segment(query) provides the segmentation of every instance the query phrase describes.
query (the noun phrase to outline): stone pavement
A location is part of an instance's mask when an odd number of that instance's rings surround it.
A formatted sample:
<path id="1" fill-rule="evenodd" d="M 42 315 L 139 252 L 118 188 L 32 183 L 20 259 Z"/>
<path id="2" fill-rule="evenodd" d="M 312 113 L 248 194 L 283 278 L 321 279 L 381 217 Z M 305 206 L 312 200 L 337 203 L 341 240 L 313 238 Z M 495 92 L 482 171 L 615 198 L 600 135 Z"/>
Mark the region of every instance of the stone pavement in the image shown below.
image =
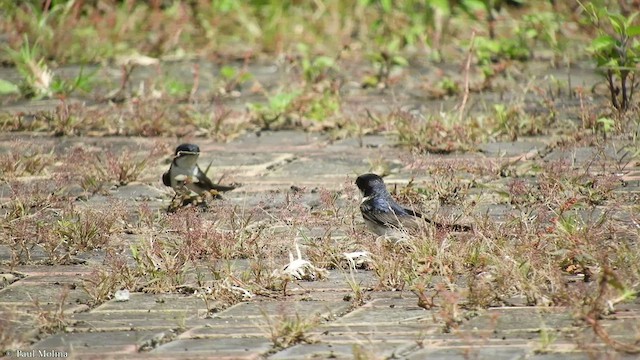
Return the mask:
<path id="1" fill-rule="evenodd" d="M 257 298 L 233 305 L 207 318 L 207 305 L 195 295 L 132 293 L 129 301 L 110 300 L 90 310 L 86 304 L 88 296 L 79 285 L 80 279 L 92 270 L 90 264 L 64 266 L 30 265 L 0 268 L 0 309 L 6 309 L 0 316 L 10 318 L 7 309 L 22 310 L 39 308 L 54 310 L 61 306 L 68 324 L 66 331 L 44 336 L 37 336 L 37 320 L 23 312 L 10 320 L 18 331 L 39 339 L 30 345 L 7 349 L 6 358 L 84 358 L 259 359 L 385 359 L 389 358 L 410 359 L 631 359 L 637 357 L 613 351 L 602 343 L 591 330 L 575 320 L 569 308 L 520 306 L 490 308 L 463 322 L 459 328 L 447 333 L 438 307 L 428 310 L 418 307 L 415 295 L 407 291 L 368 291 L 369 300 L 356 308 L 349 299 L 353 292 L 344 270 L 330 270 L 327 280 L 311 282 L 292 282 L 287 298 Z M 212 160 L 212 174 L 228 174 L 226 179 L 244 184 L 241 189 L 228 194 L 227 199 L 252 206 L 271 190 L 288 189 L 294 184 L 299 187 L 337 189 L 353 182 L 357 174 L 368 171 L 380 159 L 385 159 L 391 175 L 385 179 L 389 184 L 404 183 L 417 174 L 405 165 L 416 158 L 394 146 L 383 136 L 364 136 L 362 148 L 356 139 L 333 141 L 324 136 L 295 132 L 248 134 L 226 145 L 198 139 L 202 153 L 200 164 L 205 166 Z M 529 159 L 572 157 L 577 163 L 591 161 L 595 149 L 550 150 L 550 140 L 536 140 L 483 145 L 478 153 L 445 156 L 435 155 L 421 156 L 426 161 L 461 161 L 502 163 L 510 159 L 524 164 Z M 155 208 L 165 208 L 172 193 L 158 182 L 167 164 L 158 164 L 156 168 L 150 169 L 139 182 L 118 188 L 112 197 L 145 201 Z M 267 317 L 297 316 L 300 322 L 314 320 L 304 333 L 311 340 L 276 351 L 270 338 Z M 640 320 L 640 301 L 619 308 L 615 317 L 601 321 L 616 340 L 636 342 Z M 62 151 L 82 141 L 98 147 L 132 144 L 146 148 L 159 141 L 171 147 L 176 146 L 172 140 L 112 138 L 98 139 L 65 138 L 61 139 L 41 138 L 38 143 L 55 145 Z M 358 270 L 354 279 L 366 290 L 377 283 L 372 271 Z M 630 193 L 639 189 L 640 170 L 636 168 L 626 175 Z M 303 201 L 310 203 L 318 199 L 312 192 L 306 192 Z M 7 261 L 8 250 L 0 248 L 0 260 Z M 62 289 L 69 289 L 63 304 L 59 303 Z M 500 218 L 500 207 L 489 215 Z M 1 144 L 10 138 L 4 134 Z M 88 201 L 101 201 L 96 196 Z"/>

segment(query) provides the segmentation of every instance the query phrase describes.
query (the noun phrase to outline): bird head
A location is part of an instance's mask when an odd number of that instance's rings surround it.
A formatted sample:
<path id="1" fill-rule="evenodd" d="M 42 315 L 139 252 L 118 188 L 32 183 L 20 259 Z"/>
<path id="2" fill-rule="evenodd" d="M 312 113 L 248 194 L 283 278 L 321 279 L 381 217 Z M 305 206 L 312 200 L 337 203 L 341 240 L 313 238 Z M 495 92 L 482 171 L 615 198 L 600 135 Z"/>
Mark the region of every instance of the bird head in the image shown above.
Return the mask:
<path id="1" fill-rule="evenodd" d="M 187 166 L 191 167 L 196 165 L 200 150 L 198 146 L 194 144 L 185 143 L 178 146 L 175 151 L 174 161 L 181 166 Z"/>
<path id="2" fill-rule="evenodd" d="M 388 192 L 384 183 L 383 179 L 379 176 L 375 174 L 371 173 L 367 173 L 359 176 L 356 180 L 356 185 L 362 193 L 366 197 L 376 194 L 383 195 L 388 195 Z"/>
<path id="3" fill-rule="evenodd" d="M 198 146 L 194 144 L 185 143 L 178 146 L 175 151 L 175 156 L 180 156 L 180 154 L 199 154 L 200 150 Z"/>

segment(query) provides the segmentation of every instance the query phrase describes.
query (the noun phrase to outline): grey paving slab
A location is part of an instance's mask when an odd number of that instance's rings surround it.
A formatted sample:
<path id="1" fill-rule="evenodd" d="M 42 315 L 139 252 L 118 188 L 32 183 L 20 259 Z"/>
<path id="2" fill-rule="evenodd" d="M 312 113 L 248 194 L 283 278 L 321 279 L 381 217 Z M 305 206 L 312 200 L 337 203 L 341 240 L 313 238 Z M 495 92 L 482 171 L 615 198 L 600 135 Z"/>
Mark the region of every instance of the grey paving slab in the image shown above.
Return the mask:
<path id="1" fill-rule="evenodd" d="M 209 151 L 207 145 L 201 145 L 201 154 L 198 161 L 203 171 L 211 164 L 210 170 L 208 174 L 212 179 L 216 179 L 225 171 L 236 170 L 238 176 L 246 176 L 244 173 L 245 169 L 250 169 L 260 166 L 263 170 L 270 165 L 276 164 L 283 159 L 295 157 L 295 153 L 288 151 L 277 152 L 273 151 L 267 152 L 262 151 L 258 148 L 252 147 L 237 147 L 230 149 L 227 147 L 213 145 Z M 164 172 L 168 167 L 168 163 L 161 166 Z"/>
<path id="2" fill-rule="evenodd" d="M 266 338 L 256 337 L 245 337 L 243 338 L 205 339 L 181 339 L 167 343 L 153 350 L 152 353 L 161 353 L 170 354 L 177 353 L 181 354 L 190 353 L 209 353 L 207 354 L 223 357 L 229 357 L 254 358 L 267 352 L 272 349 L 272 342 Z"/>
<path id="3" fill-rule="evenodd" d="M 284 165 L 270 172 L 266 177 L 268 179 L 272 178 L 281 179 L 281 178 L 294 179 L 303 183 L 314 183 L 332 181 L 344 181 L 345 177 L 349 175 L 354 176 L 369 171 L 370 165 L 364 157 L 360 154 L 345 154 L 325 154 L 304 156 L 300 156 L 297 160 Z"/>
<path id="4" fill-rule="evenodd" d="M 366 339 L 372 341 L 395 341 L 400 342 L 417 341 L 430 334 L 442 333 L 442 325 L 428 324 L 418 322 L 414 324 L 398 324 L 384 325 L 374 324 L 344 325 L 324 324 L 312 330 L 310 333 L 316 335 L 319 340 L 325 342 L 329 342 L 340 341 L 345 339 L 358 340 Z"/>
<path id="5" fill-rule="evenodd" d="M 73 284 L 77 284 L 81 282 L 78 277 L 71 277 L 69 273 L 54 273 L 51 275 L 35 275 L 27 276 L 19 280 L 21 285 L 28 285 L 47 284 L 56 283 L 61 285 L 64 284 L 69 285 Z"/>
<path id="6" fill-rule="evenodd" d="M 269 359 L 278 360 L 282 360 L 323 359 L 352 359 L 356 358 L 367 359 L 389 359 L 398 358 L 404 353 L 408 352 L 416 344 L 386 344 L 378 342 L 356 341 L 349 343 L 341 343 L 329 344 L 325 343 L 309 344 L 299 344 L 279 352 L 269 357 Z"/>
<path id="7" fill-rule="evenodd" d="M 0 304 L 0 326 L 3 327 L 2 332 L 3 336 L 7 339 L 13 338 L 23 343 L 27 343 L 39 333 L 38 326 L 38 320 L 36 316 L 28 311 L 31 308 L 16 305 L 8 306 Z M 9 324 L 12 326 L 7 326 Z"/>
<path id="8" fill-rule="evenodd" d="M 555 329 L 574 328 L 575 319 L 567 309 L 557 307 L 553 308 L 543 307 L 504 307 L 502 308 L 493 308 L 488 310 L 483 314 L 472 319 L 462 325 L 461 330 L 490 329 L 494 329 L 494 331 L 507 334 L 511 332 L 537 332 L 541 329 Z"/>
<path id="9" fill-rule="evenodd" d="M 214 158 L 203 157 L 199 162 L 203 172 L 209 164 L 212 164 L 211 170 L 207 173 L 210 178 L 217 182 L 221 180 L 223 184 L 231 180 L 240 182 L 243 186 L 251 184 L 251 179 L 255 183 L 260 183 L 255 181 L 257 177 L 261 178 L 269 174 L 272 170 L 297 160 L 299 155 L 295 153 L 285 152 L 277 152 L 273 153 L 238 153 L 233 155 L 229 158 L 225 156 L 225 160 L 223 164 L 218 164 L 222 162 L 218 159 L 216 164 L 214 164 Z"/>
<path id="10" fill-rule="evenodd" d="M 498 348 L 503 347 L 540 349 L 542 344 L 540 334 L 533 338 L 507 338 L 497 337 L 492 334 L 486 333 L 468 333 L 461 331 L 453 331 L 447 334 L 443 333 L 436 335 L 427 335 L 420 341 L 436 341 L 438 347 L 445 348 L 452 348 L 483 347 Z M 566 350 L 575 348 L 575 343 L 568 343 L 565 341 L 561 341 L 555 338 L 552 345 L 556 345 L 558 349 Z"/>
<path id="11" fill-rule="evenodd" d="M 577 165 L 586 163 L 594 160 L 594 157 L 597 157 L 599 153 L 598 149 L 594 147 L 579 147 L 581 148 L 561 149 L 556 149 L 549 154 L 543 159 L 546 161 L 566 161 L 570 164 L 575 164 Z M 608 151 L 609 155 L 615 155 L 609 151 Z"/>
<path id="12" fill-rule="evenodd" d="M 347 282 L 347 278 L 351 282 L 351 276 L 348 272 L 348 270 L 343 271 L 337 270 L 339 271 L 330 271 L 328 277 L 322 281 L 306 282 L 297 282 L 293 287 L 297 286 L 303 289 L 317 291 L 328 291 L 351 292 L 353 291 Z M 364 289 L 369 288 L 376 285 L 378 280 L 375 278 L 375 274 L 371 271 L 359 270 L 353 274 L 353 279 Z"/>
<path id="13" fill-rule="evenodd" d="M 495 157 L 514 157 L 528 154 L 532 155 L 545 149 L 548 145 L 543 141 L 519 141 L 515 142 L 498 142 L 479 144 L 478 149 L 488 156 Z"/>
<path id="14" fill-rule="evenodd" d="M 294 316 L 297 314 L 303 317 L 317 317 L 326 319 L 336 317 L 340 315 L 349 309 L 350 304 L 345 302 L 315 301 L 298 301 L 294 302 L 288 301 L 272 302 L 245 302 L 237 304 L 219 313 L 216 317 L 225 318 L 235 317 L 254 318 L 263 318 L 266 316 Z"/>
<path id="15" fill-rule="evenodd" d="M 334 288 L 329 288 L 327 289 L 323 288 L 307 287 L 305 283 L 302 287 L 294 287 L 287 290 L 289 296 L 296 291 L 301 301 L 326 301 L 330 302 L 350 304 L 349 299 L 353 294 L 351 290 L 342 289 L 337 286 Z M 293 292 L 289 293 L 290 289 Z"/>
<path id="16" fill-rule="evenodd" d="M 129 201 L 146 201 L 162 199 L 166 197 L 166 192 L 162 189 L 156 186 L 147 185 L 147 184 L 132 183 L 125 186 L 118 187 L 115 191 L 110 192 L 113 199 L 119 199 Z"/>
<path id="17" fill-rule="evenodd" d="M 13 305 L 30 306 L 36 307 L 36 301 L 42 309 L 48 310 L 57 309 L 62 299 L 62 294 L 67 291 L 67 294 L 62 305 L 65 310 L 70 310 L 82 308 L 84 303 L 88 303 L 90 299 L 86 292 L 76 287 L 71 287 L 67 284 L 59 283 L 24 283 L 17 281 L 0 291 L 0 305 L 5 305 L 9 306 Z"/>
<path id="18" fill-rule="evenodd" d="M 96 353 L 73 353 L 69 354 L 69 358 L 81 360 L 94 360 L 113 359 L 120 360 L 124 358 L 128 360 L 143 360 L 147 359 L 158 360 L 260 360 L 264 358 L 261 355 L 253 354 L 241 357 L 236 355 L 226 356 L 219 356 L 207 353 L 155 353 L 143 352 L 141 353 L 112 354 Z"/>
<path id="19" fill-rule="evenodd" d="M 527 359 L 531 350 L 522 348 L 518 346 L 511 347 L 507 346 L 494 346 L 496 347 L 481 346 L 477 347 L 451 348 L 441 349 L 443 348 L 424 349 L 411 354 L 406 358 L 410 360 L 435 359 L 452 360 L 483 359 L 502 360 L 506 360 Z M 559 356 L 558 360 L 563 358 Z"/>
<path id="20" fill-rule="evenodd" d="M 334 152 L 349 151 L 353 151 L 353 149 L 382 149 L 386 147 L 387 149 L 394 144 L 394 140 L 391 136 L 381 135 L 368 135 L 357 138 L 346 138 L 335 141 L 326 146 L 326 151 Z"/>
<path id="21" fill-rule="evenodd" d="M 375 300 L 362 306 L 358 308 L 337 320 L 332 323 L 334 325 L 356 325 L 367 324 L 371 325 L 384 324 L 399 324 L 423 322 L 431 322 L 434 315 L 433 311 L 421 308 L 414 304 L 409 306 L 395 306 L 391 306 L 385 303 L 380 306 L 376 306 L 376 303 L 381 300 Z"/>
<path id="22" fill-rule="evenodd" d="M 637 345 L 638 335 L 640 332 L 640 318 L 635 317 L 633 318 L 610 320 L 600 320 L 599 323 L 611 338 L 617 341 L 631 344 L 636 343 Z M 591 327 L 583 327 L 580 332 L 585 338 L 591 338 L 597 341 L 597 337 Z"/>
<path id="23" fill-rule="evenodd" d="M 328 142 L 328 136 L 316 133 L 309 133 L 297 131 L 291 131 L 285 130 L 283 131 L 264 131 L 249 133 L 236 139 L 226 147 L 230 149 L 250 149 L 276 151 L 289 151 L 293 149 L 302 149 Z"/>
<path id="24" fill-rule="evenodd" d="M 209 319 L 202 319 L 200 325 L 191 328 L 179 335 L 179 339 L 202 338 L 233 337 L 259 337 L 267 335 L 269 332 L 265 317 L 225 317 L 227 316 L 219 317 L 220 313 Z"/>
<path id="25" fill-rule="evenodd" d="M 28 276 L 53 276 L 60 275 L 72 278 L 79 279 L 80 276 L 90 273 L 92 269 L 90 267 L 83 265 L 20 265 L 13 268 L 13 271 Z"/>
<path id="26" fill-rule="evenodd" d="M 319 344 L 302 344 L 293 346 L 277 353 L 269 357 L 269 359 L 277 360 L 320 359 L 354 359 L 354 344 L 329 344 L 321 343 Z"/>
<path id="27" fill-rule="evenodd" d="M 384 307 L 392 308 L 403 307 L 412 309 L 416 308 L 417 300 L 413 294 L 399 292 L 393 291 L 377 291 L 375 292 L 371 292 L 372 300 L 363 305 L 363 308 L 386 308 Z"/>
<path id="28" fill-rule="evenodd" d="M 93 312 L 107 312 L 111 313 L 120 312 L 141 312 L 145 313 L 162 312 L 173 312 L 195 314 L 200 309 L 206 310 L 205 302 L 200 298 L 193 296 L 174 294 L 160 294 L 130 293 L 130 300 L 121 302 L 113 300 L 107 302 L 94 309 Z"/>
<path id="29" fill-rule="evenodd" d="M 601 348 L 591 352 L 587 351 L 582 351 L 578 350 L 569 352 L 559 352 L 537 353 L 530 355 L 529 358 L 537 360 L 558 360 L 562 359 L 575 360 L 591 359 L 604 360 L 630 360 L 639 358 L 636 354 L 626 354 L 607 349 Z"/>
<path id="30" fill-rule="evenodd" d="M 254 320 L 248 321 L 246 325 L 242 326 L 240 324 L 223 326 L 209 325 L 201 326 L 193 328 L 186 332 L 180 335 L 180 339 L 205 338 L 231 338 L 254 337 L 259 337 L 268 335 L 269 331 L 266 321 L 255 319 Z"/>
<path id="31" fill-rule="evenodd" d="M 196 325 L 204 322 L 195 311 L 180 310 L 176 311 L 167 311 L 155 312 L 152 317 L 149 312 L 119 311 L 115 312 L 99 311 L 95 311 L 73 314 L 69 318 L 74 324 L 70 327 L 75 331 L 97 331 L 101 332 L 108 331 L 145 330 L 170 329 Z"/>
<path id="32" fill-rule="evenodd" d="M 41 246 L 37 245 L 30 249 L 28 259 L 32 262 L 44 262 L 48 261 L 50 257 L 44 250 Z M 0 245 L 0 261 L 7 263 L 11 261 L 13 254 L 11 250 L 11 246 L 7 245 Z M 15 254 L 21 258 L 23 262 L 27 262 L 27 258 L 25 254 Z"/>
<path id="33" fill-rule="evenodd" d="M 36 349 L 56 349 L 76 353 L 100 353 L 104 354 L 123 353 L 136 353 L 141 345 L 157 336 L 162 333 L 155 331 L 117 331 L 119 332 L 85 333 L 68 333 L 56 334 L 49 337 L 32 345 Z"/>

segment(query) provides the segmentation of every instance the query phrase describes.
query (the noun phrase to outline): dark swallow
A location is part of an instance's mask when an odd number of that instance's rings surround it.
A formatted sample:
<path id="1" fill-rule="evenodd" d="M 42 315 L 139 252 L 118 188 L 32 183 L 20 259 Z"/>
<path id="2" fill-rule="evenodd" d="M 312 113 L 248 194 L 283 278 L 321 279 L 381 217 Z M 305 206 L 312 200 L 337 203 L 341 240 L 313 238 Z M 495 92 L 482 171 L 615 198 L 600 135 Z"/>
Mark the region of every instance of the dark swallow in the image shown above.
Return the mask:
<path id="1" fill-rule="evenodd" d="M 426 217 L 420 213 L 402 206 L 396 202 L 388 191 L 382 178 L 376 174 L 368 173 L 359 176 L 356 180 L 356 184 L 363 196 L 360 207 L 365 223 L 370 230 L 378 235 L 394 235 L 401 231 L 412 229 L 420 228 L 421 224 L 425 222 L 431 224 L 440 229 L 445 229 L 453 231 L 467 231 L 472 230 L 470 226 L 454 224 L 450 225 L 438 223 Z"/>
<path id="2" fill-rule="evenodd" d="M 199 146 L 193 144 L 181 144 L 176 148 L 174 157 L 169 170 L 163 174 L 162 179 L 164 185 L 171 187 L 178 192 L 185 188 L 199 195 L 213 190 L 217 192 L 227 192 L 236 188 L 233 186 L 227 186 L 214 184 L 199 167 L 197 163 L 200 152 Z"/>

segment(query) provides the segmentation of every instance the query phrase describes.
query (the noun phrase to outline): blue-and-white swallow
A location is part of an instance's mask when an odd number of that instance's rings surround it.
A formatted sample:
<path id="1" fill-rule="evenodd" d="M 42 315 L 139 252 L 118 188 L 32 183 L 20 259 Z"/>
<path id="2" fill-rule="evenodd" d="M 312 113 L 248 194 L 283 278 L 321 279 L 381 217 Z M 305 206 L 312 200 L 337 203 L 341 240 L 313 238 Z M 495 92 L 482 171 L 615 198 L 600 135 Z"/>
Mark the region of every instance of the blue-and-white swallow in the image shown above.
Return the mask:
<path id="1" fill-rule="evenodd" d="M 176 148 L 174 157 L 169 170 L 163 174 L 162 179 L 164 185 L 172 187 L 177 192 L 185 188 L 199 195 L 214 190 L 217 192 L 227 192 L 236 188 L 233 186 L 227 186 L 214 184 L 199 167 L 197 163 L 200 152 L 198 145 L 185 143 L 180 145 Z"/>
<path id="2" fill-rule="evenodd" d="M 453 231 L 466 231 L 471 230 L 471 227 L 464 225 L 447 225 L 436 222 L 424 216 L 420 213 L 402 206 L 396 202 L 388 191 L 382 178 L 376 174 L 368 173 L 359 176 L 356 180 L 356 184 L 363 196 L 360 208 L 362 214 L 366 225 L 371 231 L 380 236 L 389 235 L 397 235 L 399 231 L 404 232 L 411 229 L 417 229 L 421 227 L 421 223 L 428 223 L 433 225 L 437 228 L 446 229 Z"/>

